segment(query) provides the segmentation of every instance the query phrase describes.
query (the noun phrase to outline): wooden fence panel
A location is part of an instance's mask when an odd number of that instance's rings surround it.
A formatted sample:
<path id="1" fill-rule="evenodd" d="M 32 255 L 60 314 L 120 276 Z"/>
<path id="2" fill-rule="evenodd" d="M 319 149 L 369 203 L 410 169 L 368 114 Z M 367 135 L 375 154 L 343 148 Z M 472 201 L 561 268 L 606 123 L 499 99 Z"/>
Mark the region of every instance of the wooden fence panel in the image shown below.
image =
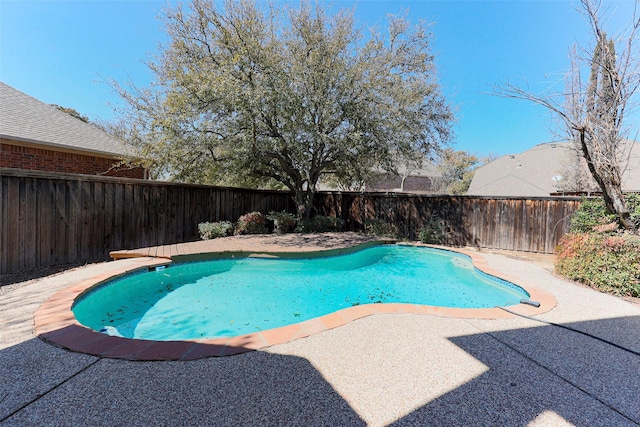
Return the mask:
<path id="1" fill-rule="evenodd" d="M 134 247 L 141 247 L 148 246 L 147 237 L 148 227 L 146 218 L 148 215 L 147 208 L 148 202 L 146 192 L 146 187 L 142 186 L 132 185 L 133 216 L 133 225 L 131 229 L 131 236 L 134 243 Z"/>
<path id="2" fill-rule="evenodd" d="M 105 246 L 105 235 L 104 231 L 105 223 L 105 211 L 104 188 L 104 182 L 94 182 L 94 193 L 93 197 L 94 201 L 94 212 L 92 216 L 93 222 L 93 235 L 94 241 L 93 245 L 94 251 L 93 256 L 97 257 L 102 253 L 108 252 Z"/>
<path id="3" fill-rule="evenodd" d="M 0 274 L 58 264 L 75 264 L 107 260 L 109 251 L 198 240 L 198 223 L 207 221 L 236 220 L 241 215 L 254 210 L 296 212 L 289 193 L 280 191 L 264 191 L 195 185 L 164 183 L 117 178 L 73 175 L 2 169 L 0 175 Z M 581 203 L 578 198 L 549 198 L 531 199 L 458 196 L 426 196 L 394 194 L 340 192 L 316 193 L 314 206 L 317 213 L 339 217 L 344 221 L 346 230 L 362 231 L 367 221 L 377 218 L 397 225 L 403 236 L 413 239 L 436 217 L 444 223 L 445 231 L 444 243 L 449 245 L 553 253 L 560 237 L 567 231 L 571 215 Z"/>
<path id="4" fill-rule="evenodd" d="M 528 199 L 511 197 L 507 198 L 474 197 L 470 196 L 425 196 L 396 194 L 335 192 L 316 194 L 315 210 L 322 215 L 336 215 L 344 221 L 346 230 L 362 231 L 365 221 L 377 218 L 397 226 L 403 237 L 416 240 L 421 229 L 429 226 L 430 222 L 437 219 L 444 224 L 443 244 L 455 246 L 471 246 L 481 248 L 513 250 L 546 253 L 554 253 L 558 241 L 568 230 L 571 215 L 581 203 L 579 198 L 544 198 Z"/>
<path id="5" fill-rule="evenodd" d="M 80 182 L 81 205 L 82 209 L 79 233 L 80 237 L 80 244 L 79 261 L 83 262 L 87 259 L 92 259 L 94 254 L 93 227 L 94 208 L 93 191 L 93 181 Z"/>
<path id="6" fill-rule="evenodd" d="M 115 183 L 112 187 L 112 197 L 113 209 L 112 213 L 113 217 L 113 223 L 112 236 L 110 250 L 115 250 L 115 248 L 120 248 L 124 246 L 124 217 L 123 213 L 124 199 L 124 184 Z"/>
<path id="7" fill-rule="evenodd" d="M 19 234 L 20 224 L 20 178 L 12 177 L 8 180 L 7 201 L 7 226 L 2 233 L 7 235 L 7 241 L 6 252 L 8 257 L 7 264 L 7 269 L 10 271 L 20 269 L 22 262 L 22 258 L 20 254 Z"/>
<path id="8" fill-rule="evenodd" d="M 75 263 L 80 261 L 80 247 L 81 237 L 80 233 L 81 225 L 81 195 L 79 190 L 81 182 L 75 180 L 66 181 L 66 191 L 65 196 L 67 199 L 65 209 L 67 210 L 68 222 L 67 224 L 68 230 L 67 240 L 66 240 L 68 255 L 67 261 L 70 263 Z"/>
<path id="9" fill-rule="evenodd" d="M 122 195 L 123 204 L 116 210 L 119 210 L 122 216 L 123 238 L 123 247 L 125 247 L 125 242 L 132 244 L 136 243 L 133 237 L 135 234 L 134 222 L 130 218 L 132 211 L 137 211 L 138 209 L 135 204 L 133 197 L 134 197 L 133 184 L 125 183 L 123 189 L 123 197 Z"/>
<path id="10" fill-rule="evenodd" d="M 8 233 L 7 232 L 9 226 L 8 221 L 8 211 L 7 191 L 9 186 L 8 179 L 0 178 L 0 230 L 2 231 L 0 234 L 0 272 L 4 271 L 8 271 L 8 266 L 9 256 L 7 248 Z"/>
<path id="11" fill-rule="evenodd" d="M 18 257 L 22 258 L 24 257 L 25 239 L 25 224 L 26 226 L 25 210 L 27 209 L 26 198 L 26 194 L 27 180 L 21 180 L 19 184 L 17 206 L 18 204 L 18 223 L 17 248 L 17 253 Z"/>
<path id="12" fill-rule="evenodd" d="M 114 195 L 116 186 L 104 184 L 103 189 L 103 200 L 104 220 L 102 229 L 103 237 L 103 250 L 107 252 L 113 250 L 113 234 L 115 218 L 115 200 Z"/>
<path id="13" fill-rule="evenodd" d="M 63 247 L 52 247 L 51 242 L 58 238 L 60 235 L 64 236 L 64 228 L 60 230 L 60 224 L 65 216 L 65 189 L 58 186 L 56 182 L 38 180 L 37 185 L 37 199 L 36 203 L 37 221 L 34 225 L 37 229 L 38 236 L 35 249 L 35 254 L 36 262 L 32 263 L 35 267 L 57 263 L 59 258 L 64 258 L 64 247 L 67 245 L 60 245 Z M 49 225 L 48 217 L 54 222 L 54 228 Z"/>
<path id="14" fill-rule="evenodd" d="M 107 260 L 109 251 L 198 240 L 198 223 L 206 221 L 235 220 L 241 215 L 252 210 L 269 211 L 291 211 L 293 205 L 287 192 L 271 191 L 259 191 L 208 186 L 175 184 L 117 178 L 49 173 L 11 169 L 1 169 L 0 177 L 0 274 L 15 272 L 58 264 L 76 264 Z"/>
<path id="15" fill-rule="evenodd" d="M 35 247 L 35 236 L 34 227 L 36 223 L 36 219 L 35 215 L 36 211 L 34 184 L 34 179 L 29 179 L 24 181 L 24 186 L 20 192 L 20 222 L 21 226 L 20 233 L 20 253 L 24 258 L 26 263 L 34 263 L 35 255 L 31 248 Z"/>

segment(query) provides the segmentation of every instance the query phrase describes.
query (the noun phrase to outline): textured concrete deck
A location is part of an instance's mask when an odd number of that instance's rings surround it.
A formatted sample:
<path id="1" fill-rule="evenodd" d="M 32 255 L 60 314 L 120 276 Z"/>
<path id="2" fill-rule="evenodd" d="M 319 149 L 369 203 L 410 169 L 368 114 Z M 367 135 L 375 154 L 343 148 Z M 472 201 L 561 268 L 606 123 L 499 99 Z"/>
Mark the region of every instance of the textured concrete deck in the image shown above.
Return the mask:
<path id="1" fill-rule="evenodd" d="M 494 254 L 483 254 L 489 267 L 534 284 L 555 295 L 558 305 L 552 310 L 534 317 L 602 337 L 617 346 L 568 330 L 526 318 L 480 319 L 442 317 L 426 314 L 376 314 L 298 340 L 231 357 L 169 362 L 136 362 L 103 358 L 72 352 L 45 343 L 33 335 L 33 316 L 38 307 L 58 291 L 114 269 L 132 267 L 144 261 L 133 258 L 88 266 L 26 284 L 18 284 L 0 288 L 0 425 L 341 425 L 530 425 L 628 426 L 640 425 L 640 307 L 557 278 L 537 264 Z"/>

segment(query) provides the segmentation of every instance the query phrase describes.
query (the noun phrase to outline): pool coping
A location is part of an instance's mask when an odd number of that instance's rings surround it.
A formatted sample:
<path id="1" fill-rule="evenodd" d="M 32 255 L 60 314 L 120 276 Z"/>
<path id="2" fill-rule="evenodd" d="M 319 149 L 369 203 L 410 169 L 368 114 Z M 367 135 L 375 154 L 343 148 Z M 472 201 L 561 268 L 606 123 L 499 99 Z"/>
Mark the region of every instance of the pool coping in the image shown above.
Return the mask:
<path id="1" fill-rule="evenodd" d="M 34 316 L 34 333 L 43 340 L 53 345 L 73 351 L 105 358 L 145 361 L 194 360 L 209 357 L 230 356 L 286 343 L 345 325 L 355 320 L 378 314 L 416 314 L 458 318 L 491 319 L 513 318 L 517 315 L 531 316 L 547 312 L 555 307 L 556 301 L 554 296 L 538 287 L 490 268 L 481 254 L 463 249 L 417 243 L 397 243 L 403 245 L 422 246 L 468 255 L 477 269 L 485 273 L 515 284 L 529 293 L 531 300 L 539 302 L 540 307 L 523 304 L 509 306 L 509 312 L 499 308 L 454 308 L 398 303 L 384 303 L 360 305 L 346 308 L 315 318 L 294 324 L 228 338 L 181 341 L 157 341 L 117 337 L 98 332 L 82 325 L 77 321 L 72 311 L 73 303 L 82 293 L 116 277 L 143 269 L 149 269 L 173 263 L 173 258 L 138 257 L 135 265 L 114 267 L 111 271 L 89 278 L 57 292 L 40 306 Z M 205 254 L 198 253 L 189 258 L 182 257 L 180 261 L 219 258 L 233 254 L 245 256 L 291 257 L 293 252 L 287 251 L 234 252 L 217 251 Z M 391 243 L 387 238 L 340 248 L 302 252 L 303 257 L 329 256 L 354 252 L 374 245 Z"/>

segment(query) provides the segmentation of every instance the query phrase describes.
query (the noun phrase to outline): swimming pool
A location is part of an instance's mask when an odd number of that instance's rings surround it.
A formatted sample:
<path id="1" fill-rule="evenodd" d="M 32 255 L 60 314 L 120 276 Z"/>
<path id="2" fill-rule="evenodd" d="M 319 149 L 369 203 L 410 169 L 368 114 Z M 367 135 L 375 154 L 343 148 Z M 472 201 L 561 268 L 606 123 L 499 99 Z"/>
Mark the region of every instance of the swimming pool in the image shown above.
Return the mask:
<path id="1" fill-rule="evenodd" d="M 509 282 L 487 275 L 474 268 L 469 257 L 438 249 L 397 245 L 384 245 L 366 249 L 347 255 L 306 259 L 269 259 L 244 257 L 178 264 L 109 281 L 80 295 L 71 308 L 78 322 L 97 331 L 128 338 L 156 340 L 192 340 L 236 336 L 284 326 L 325 315 L 345 308 L 368 304 L 401 303 L 463 308 L 484 308 L 512 305 L 529 296 L 525 290 Z"/>

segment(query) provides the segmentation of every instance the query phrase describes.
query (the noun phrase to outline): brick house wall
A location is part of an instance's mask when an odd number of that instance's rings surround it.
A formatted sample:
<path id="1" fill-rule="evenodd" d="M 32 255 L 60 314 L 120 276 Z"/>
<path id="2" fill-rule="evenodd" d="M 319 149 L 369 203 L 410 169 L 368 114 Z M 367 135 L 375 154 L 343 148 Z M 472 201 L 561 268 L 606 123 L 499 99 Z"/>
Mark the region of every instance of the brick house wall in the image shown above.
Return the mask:
<path id="1" fill-rule="evenodd" d="M 84 154 L 79 152 L 54 150 L 43 146 L 29 146 L 3 139 L 0 143 L 0 167 L 67 173 L 112 176 L 128 178 L 145 179 L 145 172 L 143 168 L 120 168 L 116 166 L 119 162 L 118 158 L 108 157 L 103 157 L 92 154 Z"/>

